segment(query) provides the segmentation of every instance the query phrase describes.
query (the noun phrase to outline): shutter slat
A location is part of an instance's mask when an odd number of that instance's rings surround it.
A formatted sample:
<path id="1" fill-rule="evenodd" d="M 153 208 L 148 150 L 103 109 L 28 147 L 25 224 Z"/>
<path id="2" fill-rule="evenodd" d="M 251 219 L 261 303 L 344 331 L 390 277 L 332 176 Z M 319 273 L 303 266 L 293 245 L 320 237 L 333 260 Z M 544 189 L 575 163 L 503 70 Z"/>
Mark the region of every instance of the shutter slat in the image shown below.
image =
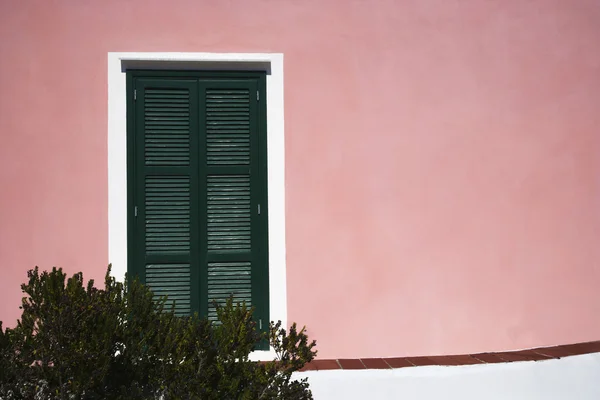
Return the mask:
<path id="1" fill-rule="evenodd" d="M 144 137 L 145 147 L 145 164 L 151 166 L 166 166 L 170 165 L 179 166 L 187 166 L 190 162 L 190 129 L 189 90 L 166 88 L 146 88 L 144 99 L 144 117 L 145 133 Z M 178 107 L 173 107 L 176 102 L 180 102 Z M 173 137 L 169 135 L 164 133 L 171 133 Z"/>
<path id="2" fill-rule="evenodd" d="M 250 165 L 250 109 L 249 105 L 251 92 L 247 89 L 228 90 L 224 89 L 206 89 L 206 127 L 207 131 L 206 140 L 207 166 L 216 165 L 222 166 L 227 165 Z"/>
<path id="3" fill-rule="evenodd" d="M 252 291 L 251 278 L 251 262 L 224 262 L 220 263 L 208 263 L 208 298 L 209 302 L 208 319 L 217 322 L 217 316 L 214 302 L 222 306 L 228 298 L 232 295 L 234 303 L 241 302 L 245 302 L 248 307 L 252 307 L 252 302 L 251 295 Z"/>
<path id="4" fill-rule="evenodd" d="M 207 180 L 207 245 L 208 251 L 251 250 L 251 220 L 250 197 L 250 177 L 238 175 L 208 175 Z M 236 224 L 235 234 L 230 229 L 230 223 Z"/>
<path id="5" fill-rule="evenodd" d="M 189 223 L 179 226 L 173 226 L 170 217 L 177 218 L 181 221 L 190 221 L 190 186 L 189 177 L 171 176 L 148 176 L 145 181 L 146 229 L 146 254 L 161 253 L 171 253 L 190 252 L 190 234 Z"/>
<path id="6" fill-rule="evenodd" d="M 189 315 L 191 311 L 190 304 L 191 287 L 190 272 L 190 264 L 151 264 L 146 266 L 146 284 L 152 291 L 155 297 L 167 296 L 167 308 L 170 309 L 171 305 L 175 302 L 175 313 L 178 315 Z"/>

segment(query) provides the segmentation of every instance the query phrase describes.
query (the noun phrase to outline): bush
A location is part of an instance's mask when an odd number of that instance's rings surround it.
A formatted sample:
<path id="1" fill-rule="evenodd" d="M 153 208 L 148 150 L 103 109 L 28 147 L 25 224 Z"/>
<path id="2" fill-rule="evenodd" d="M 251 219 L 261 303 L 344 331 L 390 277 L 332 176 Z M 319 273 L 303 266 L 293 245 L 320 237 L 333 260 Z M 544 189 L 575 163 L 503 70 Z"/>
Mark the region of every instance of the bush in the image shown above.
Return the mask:
<path id="1" fill-rule="evenodd" d="M 106 275 L 104 289 L 96 289 L 91 280 L 85 286 L 81 272 L 68 279 L 61 269 L 40 273 L 37 268 L 28 272 L 29 282 L 20 286 L 26 295 L 22 302 L 22 316 L 14 329 L 3 329 L 0 322 L 0 399 L 301 399 L 312 399 L 307 380 L 292 380 L 292 374 L 316 356 L 315 341 L 309 342 L 304 328 L 298 330 L 294 323 L 287 332 L 279 323 L 271 323 L 268 335 L 264 336 L 256 330 L 251 310 L 244 304 L 234 304 L 231 298 L 216 310 L 220 323 L 214 324 L 198 316 L 178 317 L 166 305 L 166 299 L 154 300 L 151 291 L 136 280 L 123 284 L 110 277 L 110 266 Z M 276 359 L 269 362 L 253 362 L 249 360 L 250 351 L 262 340 L 268 340 L 276 354 Z"/>

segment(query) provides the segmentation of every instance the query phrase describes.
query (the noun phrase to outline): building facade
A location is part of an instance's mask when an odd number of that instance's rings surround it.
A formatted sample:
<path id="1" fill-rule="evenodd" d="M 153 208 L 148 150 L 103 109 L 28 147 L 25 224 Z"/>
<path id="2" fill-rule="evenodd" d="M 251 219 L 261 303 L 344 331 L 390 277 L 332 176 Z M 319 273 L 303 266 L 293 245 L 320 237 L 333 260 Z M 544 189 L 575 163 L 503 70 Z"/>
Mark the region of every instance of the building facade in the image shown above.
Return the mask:
<path id="1" fill-rule="evenodd" d="M 305 324 L 323 359 L 444 355 L 511 350 L 589 341 L 600 339 L 600 246 L 600 111 L 600 5 L 595 1 L 444 1 L 440 0 L 214 1 L 6 1 L 0 1 L 0 205 L 0 319 L 10 326 L 19 317 L 20 288 L 29 268 L 59 266 L 101 282 L 109 262 L 118 278 L 128 270 L 143 274 L 149 282 L 190 304 L 188 309 L 208 312 L 208 300 L 230 287 L 257 305 L 264 319 Z"/>

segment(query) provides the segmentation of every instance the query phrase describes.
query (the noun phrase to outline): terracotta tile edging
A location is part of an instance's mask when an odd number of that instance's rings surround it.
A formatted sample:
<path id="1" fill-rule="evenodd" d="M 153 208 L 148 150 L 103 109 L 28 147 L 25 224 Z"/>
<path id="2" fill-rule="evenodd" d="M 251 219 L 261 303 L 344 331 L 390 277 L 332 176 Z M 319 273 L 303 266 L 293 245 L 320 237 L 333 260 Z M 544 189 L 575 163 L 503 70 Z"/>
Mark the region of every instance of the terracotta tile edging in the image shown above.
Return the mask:
<path id="1" fill-rule="evenodd" d="M 600 352 L 600 341 L 581 343 L 512 351 L 454 355 L 397 357 L 341 359 L 317 359 L 304 366 L 301 371 L 320 370 L 330 370 L 341 369 L 346 370 L 369 369 L 393 369 L 418 366 L 451 366 L 514 362 L 525 361 L 537 361 L 553 359 L 559 359 L 563 357 Z"/>

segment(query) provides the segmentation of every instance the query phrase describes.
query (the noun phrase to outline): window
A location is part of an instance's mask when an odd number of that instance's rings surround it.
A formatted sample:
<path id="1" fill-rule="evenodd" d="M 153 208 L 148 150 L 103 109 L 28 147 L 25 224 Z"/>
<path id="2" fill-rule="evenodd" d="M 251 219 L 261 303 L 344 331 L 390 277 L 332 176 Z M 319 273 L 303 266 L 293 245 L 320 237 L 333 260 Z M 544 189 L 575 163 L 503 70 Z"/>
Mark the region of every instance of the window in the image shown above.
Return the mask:
<path id="1" fill-rule="evenodd" d="M 216 318 L 213 302 L 222 302 L 232 294 L 236 301 L 245 301 L 255 307 L 255 318 L 264 331 L 268 325 L 269 313 L 266 101 L 266 74 L 261 72 L 154 71 L 132 70 L 127 72 L 127 152 L 128 222 L 128 273 L 137 276 L 158 295 L 166 295 L 176 303 L 176 312 L 181 315 L 197 312 L 212 319 Z"/>

